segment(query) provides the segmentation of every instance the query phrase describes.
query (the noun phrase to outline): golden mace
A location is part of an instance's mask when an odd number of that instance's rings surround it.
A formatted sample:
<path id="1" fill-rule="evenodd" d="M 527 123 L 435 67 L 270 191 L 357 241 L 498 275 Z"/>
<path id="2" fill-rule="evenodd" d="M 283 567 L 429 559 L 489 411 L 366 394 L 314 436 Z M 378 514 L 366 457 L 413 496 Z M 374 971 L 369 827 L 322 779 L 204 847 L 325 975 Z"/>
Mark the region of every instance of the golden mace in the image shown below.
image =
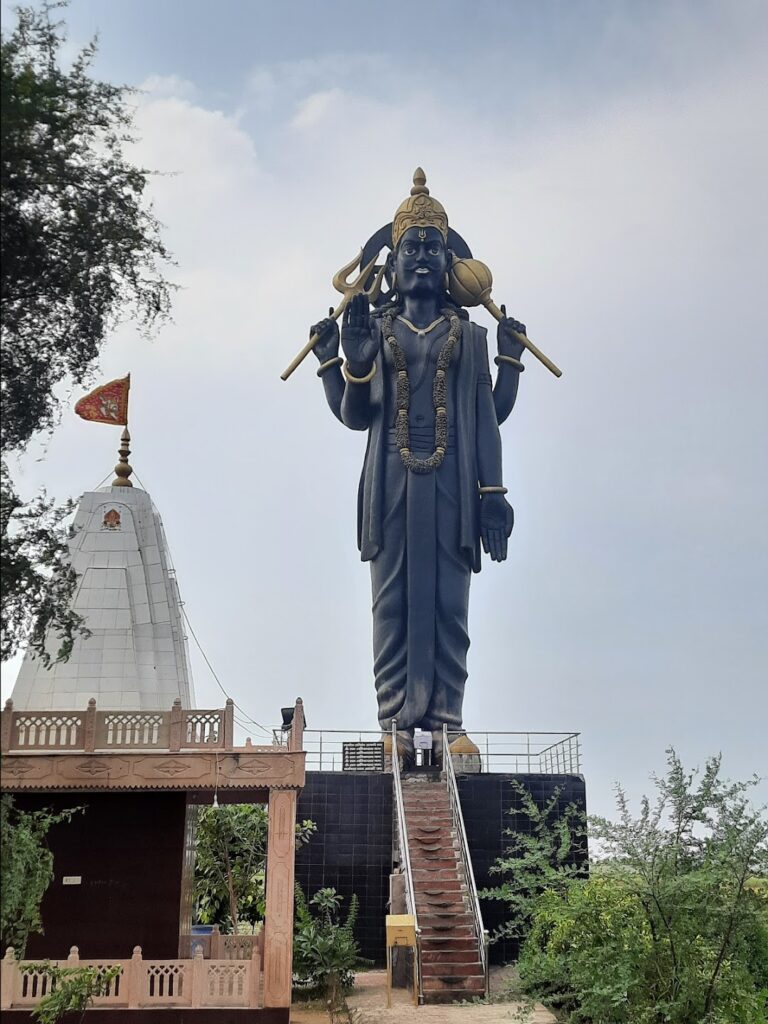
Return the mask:
<path id="1" fill-rule="evenodd" d="M 356 257 L 337 271 L 332 280 L 334 288 L 341 293 L 343 297 L 340 303 L 330 314 L 332 319 L 337 320 L 347 305 L 355 295 L 362 294 L 367 296 L 369 303 L 373 304 L 380 294 L 385 267 L 375 268 L 378 252 L 374 257 L 360 272 L 353 282 L 348 280 L 349 274 L 361 264 L 363 252 L 362 248 Z M 286 381 L 319 341 L 320 337 L 319 333 L 313 333 L 309 340 L 281 375 L 281 379 Z M 366 279 L 376 270 L 374 280 L 369 287 L 365 287 Z"/>
<path id="2" fill-rule="evenodd" d="M 475 259 L 455 259 L 452 264 L 449 276 L 449 291 L 451 296 L 459 305 L 467 307 L 483 305 L 497 321 L 503 321 L 504 315 L 490 297 L 493 281 L 490 269 L 480 261 Z M 557 377 L 562 376 L 562 371 L 524 335 L 517 332 L 513 332 L 518 340 Z"/>

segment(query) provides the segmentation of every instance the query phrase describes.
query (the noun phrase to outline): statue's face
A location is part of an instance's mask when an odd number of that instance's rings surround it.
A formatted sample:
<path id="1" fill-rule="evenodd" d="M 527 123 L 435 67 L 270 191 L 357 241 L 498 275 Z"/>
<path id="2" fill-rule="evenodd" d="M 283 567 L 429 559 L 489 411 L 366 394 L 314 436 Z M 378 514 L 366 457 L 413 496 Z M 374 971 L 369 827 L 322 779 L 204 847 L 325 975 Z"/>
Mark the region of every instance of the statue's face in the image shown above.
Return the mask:
<path id="1" fill-rule="evenodd" d="M 399 242 L 394 257 L 394 267 L 397 279 L 397 290 L 402 295 L 425 295 L 441 291 L 444 286 L 444 279 L 449 263 L 448 253 L 442 235 L 438 229 L 433 227 L 421 228 L 413 227 L 406 230 Z"/>

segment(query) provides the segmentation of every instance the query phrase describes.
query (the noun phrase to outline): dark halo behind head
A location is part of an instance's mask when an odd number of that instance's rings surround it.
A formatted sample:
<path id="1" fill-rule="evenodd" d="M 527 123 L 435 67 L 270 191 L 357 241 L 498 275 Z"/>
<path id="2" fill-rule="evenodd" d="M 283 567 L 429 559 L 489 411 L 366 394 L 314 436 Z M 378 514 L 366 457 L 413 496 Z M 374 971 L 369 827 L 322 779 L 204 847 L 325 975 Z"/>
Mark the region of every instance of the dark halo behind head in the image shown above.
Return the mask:
<path id="1" fill-rule="evenodd" d="M 390 223 L 380 228 L 364 245 L 361 266 L 365 266 L 383 247 L 392 250 L 392 224 Z M 449 226 L 448 233 L 447 248 L 452 251 L 454 256 L 461 259 L 472 258 L 471 250 L 462 237 Z M 378 308 L 392 302 L 392 291 L 382 292 L 374 304 Z M 367 285 L 372 281 L 373 273 Z M 451 300 L 447 296 L 447 301 Z"/>

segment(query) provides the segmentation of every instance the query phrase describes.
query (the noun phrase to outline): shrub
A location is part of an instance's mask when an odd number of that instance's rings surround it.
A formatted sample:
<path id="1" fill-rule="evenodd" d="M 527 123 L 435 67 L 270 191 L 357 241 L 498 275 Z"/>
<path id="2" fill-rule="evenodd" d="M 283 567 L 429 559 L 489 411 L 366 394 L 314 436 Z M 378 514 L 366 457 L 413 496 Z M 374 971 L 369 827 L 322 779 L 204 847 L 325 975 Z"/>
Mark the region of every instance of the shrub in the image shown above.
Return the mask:
<path id="1" fill-rule="evenodd" d="M 341 898 L 332 887 L 320 889 L 308 903 L 301 888 L 297 883 L 295 891 L 295 919 L 293 965 L 294 983 L 299 987 L 326 996 L 335 1005 L 341 992 L 350 990 L 354 982 L 354 968 L 365 962 L 360 957 L 358 945 L 354 937 L 354 928 L 358 911 L 358 901 L 356 895 L 351 896 L 349 911 L 343 924 L 340 919 Z"/>

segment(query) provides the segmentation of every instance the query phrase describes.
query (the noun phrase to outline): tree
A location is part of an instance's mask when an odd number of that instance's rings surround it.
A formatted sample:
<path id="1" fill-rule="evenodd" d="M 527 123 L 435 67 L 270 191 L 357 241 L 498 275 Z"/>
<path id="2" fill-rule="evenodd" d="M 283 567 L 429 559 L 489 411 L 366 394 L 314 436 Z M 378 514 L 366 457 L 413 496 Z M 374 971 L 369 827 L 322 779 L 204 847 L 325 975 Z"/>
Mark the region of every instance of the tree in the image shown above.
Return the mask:
<path id="1" fill-rule="evenodd" d="M 56 813 L 46 809 L 30 812 L 21 811 L 15 806 L 12 796 L 4 795 L 0 800 L 0 839 L 2 848 L 0 902 L 0 932 L 3 949 L 12 945 L 18 958 L 22 958 L 30 932 L 43 931 L 40 910 L 43 897 L 53 877 L 53 856 L 47 845 L 47 834 L 54 825 L 67 821 L 82 808 L 69 808 Z"/>
<path id="2" fill-rule="evenodd" d="M 7 659 L 26 640 L 40 653 L 47 626 L 55 626 L 65 640 L 58 655 L 64 658 L 81 623 L 68 609 L 75 581 L 65 570 L 65 535 L 50 521 L 57 515 L 51 503 L 25 506 L 15 494 L 7 473 L 6 456 L 23 451 L 36 431 L 53 428 L 60 405 L 54 387 L 66 378 L 81 385 L 89 378 L 108 333 L 120 322 L 131 318 L 145 334 L 168 318 L 172 288 L 159 269 L 171 260 L 159 234 L 160 225 L 143 199 L 150 172 L 129 163 L 123 147 L 133 140 L 130 89 L 95 80 L 90 73 L 96 43 L 87 45 L 68 68 L 63 65 L 64 28 L 50 16 L 65 4 L 45 2 L 41 8 L 18 7 L 16 27 L 0 43 L 2 102 L 0 181 L 1 293 L 3 305 L 1 376 L 2 540 L 9 545 L 8 564 L 3 553 L 2 656 Z M 46 595 L 45 580 L 56 580 Z M 49 539 L 40 544 L 41 530 Z"/>
<path id="3" fill-rule="evenodd" d="M 198 819 L 196 835 L 196 852 L 194 892 L 198 919 L 201 923 L 218 924 L 236 934 L 242 922 L 254 927 L 265 916 L 265 876 L 268 830 L 268 812 L 263 805 L 242 804 L 203 808 Z M 313 822 L 306 820 L 296 825 L 296 840 L 298 845 L 306 844 L 317 829 Z"/>
<path id="4" fill-rule="evenodd" d="M 754 809 L 747 798 L 757 779 L 733 784 L 720 779 L 720 757 L 709 759 L 700 777 L 685 770 L 674 750 L 669 750 L 666 775 L 655 779 L 656 800 L 642 799 L 639 816 L 633 818 L 624 790 L 617 788 L 618 821 L 590 818 L 590 841 L 601 853 L 593 863 L 589 880 L 573 877 L 534 895 L 519 966 L 521 980 L 528 993 L 572 1012 L 571 1021 L 608 1024 L 765 1024 L 768 1007 L 768 823 L 764 808 Z M 514 860 L 504 867 L 514 875 Z"/>

